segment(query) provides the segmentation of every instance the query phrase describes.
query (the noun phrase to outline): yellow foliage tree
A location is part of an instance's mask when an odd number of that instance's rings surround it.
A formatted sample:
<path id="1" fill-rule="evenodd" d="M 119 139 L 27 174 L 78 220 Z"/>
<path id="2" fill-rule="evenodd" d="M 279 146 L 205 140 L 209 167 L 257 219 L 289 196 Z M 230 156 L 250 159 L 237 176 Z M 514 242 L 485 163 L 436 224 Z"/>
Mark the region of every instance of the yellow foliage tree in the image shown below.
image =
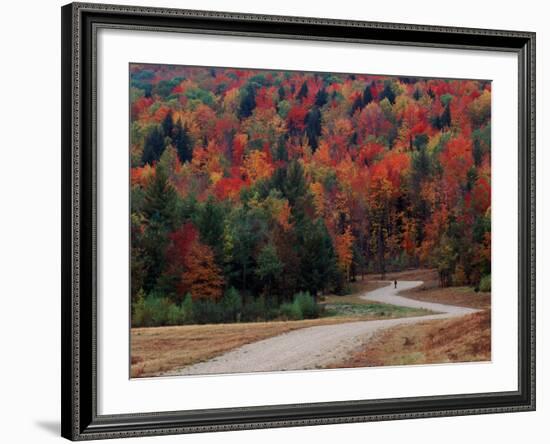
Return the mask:
<path id="1" fill-rule="evenodd" d="M 340 267 L 345 274 L 348 281 L 350 277 L 350 272 L 351 266 L 353 259 L 353 243 L 355 239 L 352 233 L 350 225 L 348 226 L 342 234 L 336 236 L 335 247 L 338 259 L 338 263 Z"/>
<path id="2" fill-rule="evenodd" d="M 274 168 L 272 164 L 268 161 L 266 153 L 264 151 L 254 150 L 248 153 L 245 158 L 244 163 L 243 172 L 251 181 L 253 183 L 261 179 L 268 178 L 272 175 Z"/>
<path id="3" fill-rule="evenodd" d="M 315 208 L 316 214 L 319 216 L 323 216 L 325 212 L 324 188 L 321 182 L 315 182 L 310 185 L 310 187 L 313 197 L 313 201 Z"/>

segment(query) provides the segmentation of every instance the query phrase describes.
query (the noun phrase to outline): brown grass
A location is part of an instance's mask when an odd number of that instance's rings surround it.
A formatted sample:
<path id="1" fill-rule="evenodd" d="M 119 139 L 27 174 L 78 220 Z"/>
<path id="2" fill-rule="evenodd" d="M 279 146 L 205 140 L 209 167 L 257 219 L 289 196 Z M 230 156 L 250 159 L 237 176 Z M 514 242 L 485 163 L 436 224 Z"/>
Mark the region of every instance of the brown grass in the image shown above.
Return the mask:
<path id="1" fill-rule="evenodd" d="M 409 290 L 401 291 L 401 295 L 409 298 L 423 301 L 434 302 L 458 306 L 482 309 L 489 309 L 491 306 L 491 293 L 480 292 L 476 292 L 470 287 L 446 287 L 448 288 L 432 287 L 426 284 Z"/>
<path id="2" fill-rule="evenodd" d="M 461 317 L 457 319 L 429 321 L 397 327 L 383 331 L 378 334 L 363 347 L 355 352 L 350 358 L 342 362 L 332 364 L 330 368 L 360 367 L 458 362 L 487 361 L 491 359 L 491 315 L 489 310 Z"/>
<path id="3" fill-rule="evenodd" d="M 154 376 L 164 372 L 207 360 L 240 346 L 274 336 L 297 329 L 320 325 L 330 325 L 339 323 L 386 318 L 389 316 L 370 316 L 366 315 L 350 317 L 331 317 L 308 320 L 294 321 L 282 321 L 224 324 L 192 325 L 167 327 L 131 328 L 131 377 L 139 377 Z"/>

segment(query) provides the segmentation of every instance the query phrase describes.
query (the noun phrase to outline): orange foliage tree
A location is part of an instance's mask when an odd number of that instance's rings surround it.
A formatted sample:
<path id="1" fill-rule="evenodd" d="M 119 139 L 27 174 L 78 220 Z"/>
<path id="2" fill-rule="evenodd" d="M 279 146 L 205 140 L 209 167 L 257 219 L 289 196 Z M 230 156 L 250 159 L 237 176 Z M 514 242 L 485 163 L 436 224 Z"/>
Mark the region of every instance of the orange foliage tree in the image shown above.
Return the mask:
<path id="1" fill-rule="evenodd" d="M 335 247 L 338 259 L 339 265 L 345 274 L 346 277 L 349 281 L 350 273 L 350 269 L 352 264 L 353 258 L 353 249 L 354 237 L 349 226 L 348 226 L 342 234 L 336 236 L 335 243 Z"/>
<path id="2" fill-rule="evenodd" d="M 197 240 L 192 243 L 188 254 L 185 258 L 185 270 L 183 273 L 179 287 L 182 294 L 191 293 L 193 300 L 205 299 L 216 301 L 220 299 L 223 293 L 224 282 L 221 270 L 216 263 L 213 252 L 208 246 L 203 244 Z"/>

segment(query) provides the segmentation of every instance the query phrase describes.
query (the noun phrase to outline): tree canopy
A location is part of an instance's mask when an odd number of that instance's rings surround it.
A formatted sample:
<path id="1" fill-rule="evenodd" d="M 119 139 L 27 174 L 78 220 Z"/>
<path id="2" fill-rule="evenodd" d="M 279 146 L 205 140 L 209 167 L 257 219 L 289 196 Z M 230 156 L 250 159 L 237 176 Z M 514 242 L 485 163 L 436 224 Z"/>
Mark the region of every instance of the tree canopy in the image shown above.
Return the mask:
<path id="1" fill-rule="evenodd" d="M 490 274 L 491 138 L 491 85 L 490 81 L 413 78 L 357 74 L 337 74 L 132 64 L 130 68 L 131 96 L 131 196 L 132 301 L 140 294 L 159 294 L 181 303 L 189 293 L 193 300 L 219 301 L 227 291 L 235 299 L 235 294 L 280 302 L 291 301 L 294 294 L 305 291 L 314 296 L 331 291 L 340 292 L 360 274 L 424 266 L 438 268 L 442 285 L 478 285 L 483 276 Z"/>

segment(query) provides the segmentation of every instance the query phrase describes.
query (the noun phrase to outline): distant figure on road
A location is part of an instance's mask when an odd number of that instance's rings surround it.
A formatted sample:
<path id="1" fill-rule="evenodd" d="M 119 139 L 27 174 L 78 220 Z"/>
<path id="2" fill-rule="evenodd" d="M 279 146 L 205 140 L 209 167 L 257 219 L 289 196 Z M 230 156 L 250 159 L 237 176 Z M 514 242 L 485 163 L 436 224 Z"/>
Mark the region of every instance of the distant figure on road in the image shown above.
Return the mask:
<path id="1" fill-rule="evenodd" d="M 394 280 L 394 288 L 397 288 L 397 280 Z"/>

